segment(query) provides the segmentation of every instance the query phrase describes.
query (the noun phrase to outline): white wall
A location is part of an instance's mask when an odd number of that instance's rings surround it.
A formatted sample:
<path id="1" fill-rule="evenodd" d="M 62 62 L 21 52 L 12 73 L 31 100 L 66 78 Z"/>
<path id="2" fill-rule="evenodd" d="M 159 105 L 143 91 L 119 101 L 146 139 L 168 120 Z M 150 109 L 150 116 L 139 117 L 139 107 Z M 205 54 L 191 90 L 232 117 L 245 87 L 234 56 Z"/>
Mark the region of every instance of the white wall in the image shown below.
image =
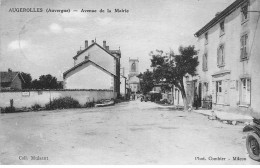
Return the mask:
<path id="1" fill-rule="evenodd" d="M 112 75 L 97 67 L 91 63 L 87 63 L 83 65 L 74 70 L 66 75 L 65 82 L 65 88 L 68 89 L 107 89 L 111 90 L 115 89 L 113 87 L 114 78 L 113 75 Z"/>
<path id="2" fill-rule="evenodd" d="M 126 79 L 124 77 L 120 77 L 120 94 L 123 96 L 125 96 L 126 92 Z"/>
<path id="3" fill-rule="evenodd" d="M 105 51 L 98 46 L 96 45 L 94 45 L 86 51 L 82 53 L 77 57 L 76 64 L 78 64 L 85 60 L 85 56 L 88 56 L 89 54 L 89 59 L 107 70 L 112 73 L 115 74 L 116 74 L 116 59 Z"/>
<path id="4" fill-rule="evenodd" d="M 257 108 L 255 103 L 259 104 L 260 102 L 254 102 L 260 99 L 259 91 L 255 96 L 255 91 L 259 90 L 260 83 L 258 79 L 260 71 L 259 66 L 259 48 L 255 46 L 259 44 L 259 38 L 254 38 L 256 25 L 256 21 L 259 14 L 250 12 L 249 15 L 249 21 L 245 23 L 241 24 L 241 8 L 238 8 L 224 19 L 225 21 L 225 34 L 222 36 L 220 36 L 220 28 L 219 23 L 212 27 L 208 32 L 208 43 L 209 44 L 205 45 L 205 39 L 203 34 L 198 38 L 199 56 L 199 60 L 200 64 L 197 69 L 200 77 L 200 82 L 209 82 L 209 90 L 210 94 L 214 94 L 214 89 L 212 81 L 215 80 L 212 76 L 214 73 L 219 72 L 226 70 L 230 71 L 230 75 L 226 75 L 225 79 L 227 82 L 227 90 L 224 91 L 228 93 L 225 99 L 228 103 L 224 105 L 227 107 L 238 107 L 239 101 L 239 87 L 233 87 L 236 82 L 240 80 L 240 76 L 244 74 L 248 74 L 251 78 L 252 83 L 251 94 L 251 108 L 252 106 L 256 112 Z M 240 39 L 243 32 L 248 32 L 249 38 L 249 48 L 253 49 L 250 56 L 248 61 L 240 61 Z M 222 69 L 217 66 L 217 50 L 220 44 L 224 44 L 225 48 L 225 65 Z M 208 71 L 202 71 L 202 61 L 203 55 L 207 49 L 208 56 Z M 260 6 L 258 0 L 250 0 L 250 5 L 249 10 L 260 10 Z M 224 77 L 220 77 L 219 79 L 224 79 Z M 253 40 L 255 44 L 253 46 Z"/>
<path id="5" fill-rule="evenodd" d="M 30 107 L 36 103 L 42 106 L 43 106 L 48 103 L 49 103 L 50 99 L 52 99 L 62 97 L 70 96 L 75 99 L 78 100 L 81 105 L 84 105 L 86 102 L 91 101 L 97 101 L 103 99 L 108 99 L 115 98 L 114 96 L 114 92 L 112 91 L 100 90 L 77 90 L 73 91 L 69 90 L 65 90 L 59 91 L 51 90 L 53 91 L 29 91 L 29 95 L 27 96 L 23 96 L 23 92 L 0 92 L 0 107 L 6 107 L 10 106 L 10 100 L 13 99 L 14 104 L 13 104 L 15 108 Z"/>

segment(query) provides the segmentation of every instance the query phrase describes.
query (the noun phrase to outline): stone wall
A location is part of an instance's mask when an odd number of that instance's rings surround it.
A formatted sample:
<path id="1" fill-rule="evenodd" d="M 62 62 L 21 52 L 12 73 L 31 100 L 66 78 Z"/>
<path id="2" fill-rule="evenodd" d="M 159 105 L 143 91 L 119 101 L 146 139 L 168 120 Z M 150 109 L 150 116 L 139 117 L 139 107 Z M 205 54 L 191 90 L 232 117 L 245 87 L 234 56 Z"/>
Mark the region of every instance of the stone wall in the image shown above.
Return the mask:
<path id="1" fill-rule="evenodd" d="M 89 101 L 97 101 L 103 99 L 108 99 L 115 98 L 115 94 L 116 95 L 113 91 L 109 90 L 34 90 L 32 91 L 12 91 L 0 92 L 0 107 L 6 107 L 10 106 L 10 100 L 13 99 L 14 104 L 13 102 L 14 107 L 18 108 L 25 107 L 30 107 L 35 104 L 39 104 L 43 106 L 49 102 L 49 101 L 54 99 L 55 98 L 64 97 L 69 96 L 79 101 L 80 104 L 82 105 Z"/>

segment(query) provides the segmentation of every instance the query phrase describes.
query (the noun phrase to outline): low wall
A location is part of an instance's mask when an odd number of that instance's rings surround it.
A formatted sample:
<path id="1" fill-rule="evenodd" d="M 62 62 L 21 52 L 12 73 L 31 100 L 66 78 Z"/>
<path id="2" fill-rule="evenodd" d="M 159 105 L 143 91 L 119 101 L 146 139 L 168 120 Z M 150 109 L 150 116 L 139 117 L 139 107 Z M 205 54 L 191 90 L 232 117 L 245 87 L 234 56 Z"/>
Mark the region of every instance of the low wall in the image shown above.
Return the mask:
<path id="1" fill-rule="evenodd" d="M 43 106 L 53 99 L 56 98 L 69 96 L 79 101 L 80 104 L 82 105 L 89 101 L 97 101 L 103 99 L 107 99 L 116 98 L 113 96 L 115 96 L 114 92 L 110 90 L 39 90 L 35 91 L 10 91 L 0 92 L 0 107 L 6 107 L 10 106 L 10 100 L 13 99 L 13 106 L 17 108 L 26 107 L 30 107 L 35 104 L 39 104 Z"/>

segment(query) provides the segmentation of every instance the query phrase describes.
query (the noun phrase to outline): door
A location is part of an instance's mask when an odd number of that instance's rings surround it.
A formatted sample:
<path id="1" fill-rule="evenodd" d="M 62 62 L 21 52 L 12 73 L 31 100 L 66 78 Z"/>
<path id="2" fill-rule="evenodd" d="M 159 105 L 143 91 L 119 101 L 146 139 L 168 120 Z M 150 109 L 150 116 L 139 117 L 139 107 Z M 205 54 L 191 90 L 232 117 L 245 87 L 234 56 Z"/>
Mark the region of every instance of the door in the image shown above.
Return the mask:
<path id="1" fill-rule="evenodd" d="M 201 103 L 202 93 L 202 85 L 203 84 L 199 83 L 198 94 L 198 100 L 197 104 L 198 102 L 198 107 L 201 107 Z"/>
<path id="2" fill-rule="evenodd" d="M 219 104 L 223 104 L 223 81 L 216 81 L 216 103 Z"/>

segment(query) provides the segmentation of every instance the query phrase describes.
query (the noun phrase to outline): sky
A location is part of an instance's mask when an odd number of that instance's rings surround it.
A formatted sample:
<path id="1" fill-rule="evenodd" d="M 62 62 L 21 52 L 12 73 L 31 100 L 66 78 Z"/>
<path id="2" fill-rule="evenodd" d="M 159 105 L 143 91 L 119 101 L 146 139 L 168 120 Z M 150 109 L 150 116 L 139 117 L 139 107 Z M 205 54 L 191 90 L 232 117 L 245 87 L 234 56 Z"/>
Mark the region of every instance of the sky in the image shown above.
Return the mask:
<path id="1" fill-rule="evenodd" d="M 84 40 L 90 41 L 95 39 L 98 44 L 102 45 L 104 39 L 107 41 L 107 45 L 112 49 L 120 49 L 122 54 L 121 61 L 121 67 L 125 67 L 125 75 L 127 76 L 129 68 L 129 58 L 138 58 L 140 73 L 150 68 L 151 63 L 149 53 L 158 49 L 168 52 L 172 49 L 177 54 L 179 46 L 196 45 L 197 40 L 194 36 L 195 33 L 212 19 L 216 13 L 223 10 L 236 0 L 0 0 L 1 5 L 0 16 L 0 71 L 7 71 L 8 67 L 15 71 L 30 73 L 35 80 L 41 75 L 50 74 L 62 81 L 62 73 L 71 68 L 74 62 L 72 58 L 80 48 L 84 49 Z M 42 8 L 44 12 L 10 12 L 10 8 Z M 45 9 L 66 10 L 70 9 L 70 13 L 51 12 L 47 13 Z M 129 13 L 115 13 L 114 9 L 126 9 Z M 97 10 L 97 13 L 91 13 L 81 12 L 82 8 L 84 10 Z M 111 9 L 112 13 L 106 13 L 107 9 Z M 100 8 L 106 11 L 103 13 L 99 12 Z M 72 11 L 77 9 L 77 13 Z"/>

